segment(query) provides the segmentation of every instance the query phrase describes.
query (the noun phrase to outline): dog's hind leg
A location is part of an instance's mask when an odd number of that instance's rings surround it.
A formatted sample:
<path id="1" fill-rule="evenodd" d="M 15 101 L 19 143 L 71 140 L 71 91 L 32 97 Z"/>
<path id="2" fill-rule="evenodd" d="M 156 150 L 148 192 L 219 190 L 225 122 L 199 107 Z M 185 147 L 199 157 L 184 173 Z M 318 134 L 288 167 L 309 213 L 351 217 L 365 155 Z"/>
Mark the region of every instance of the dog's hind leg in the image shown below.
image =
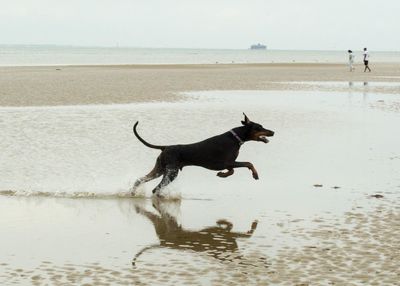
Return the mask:
<path id="1" fill-rule="evenodd" d="M 137 188 L 144 183 L 157 178 L 161 176 L 162 174 L 162 169 L 159 163 L 159 160 L 157 160 L 156 164 L 152 170 L 146 175 L 136 180 L 136 181 L 131 189 L 132 196 L 133 195 L 134 195 Z"/>
<path id="2" fill-rule="evenodd" d="M 224 178 L 230 176 L 234 174 L 234 169 L 232 168 L 227 168 L 229 169 L 225 172 L 221 172 L 223 171 L 217 173 L 217 176 Z"/>
<path id="3" fill-rule="evenodd" d="M 152 193 L 157 195 L 158 196 L 159 196 L 161 189 L 168 185 L 170 183 L 177 177 L 179 170 L 179 168 L 174 166 L 166 166 L 166 170 L 162 179 L 160 183 L 153 189 Z"/>
<path id="4" fill-rule="evenodd" d="M 254 167 L 252 163 L 248 162 L 234 162 L 233 168 L 246 167 L 252 171 L 252 175 L 254 179 L 258 180 L 259 178 L 257 171 Z"/>

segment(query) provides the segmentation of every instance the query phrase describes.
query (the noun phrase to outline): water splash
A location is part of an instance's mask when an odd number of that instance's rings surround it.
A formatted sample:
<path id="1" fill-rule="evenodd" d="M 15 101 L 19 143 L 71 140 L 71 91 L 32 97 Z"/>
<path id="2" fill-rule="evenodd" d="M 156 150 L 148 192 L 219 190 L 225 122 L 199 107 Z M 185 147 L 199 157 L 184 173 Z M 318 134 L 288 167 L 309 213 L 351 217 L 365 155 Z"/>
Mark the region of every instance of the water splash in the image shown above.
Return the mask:
<path id="1" fill-rule="evenodd" d="M 87 192 L 81 191 L 83 192 L 55 192 L 37 191 L 15 190 L 0 190 L 0 196 L 25 197 L 44 197 L 67 198 L 88 198 L 101 199 L 124 198 L 145 198 L 145 194 L 137 194 L 133 195 L 129 192 L 117 192 L 103 193 Z"/>
<path id="2" fill-rule="evenodd" d="M 131 198 L 136 199 L 149 199 L 153 196 L 148 196 L 145 191 L 141 191 L 134 194 L 128 191 L 121 191 L 104 193 L 88 192 L 83 191 L 81 192 L 54 192 L 38 191 L 16 190 L 0 190 L 0 196 L 19 197 L 39 197 L 58 198 L 81 199 L 127 199 Z M 182 197 L 180 193 L 176 193 L 166 192 L 162 197 L 163 200 L 174 201 L 181 201 Z M 196 200 L 195 198 L 189 200 Z"/>

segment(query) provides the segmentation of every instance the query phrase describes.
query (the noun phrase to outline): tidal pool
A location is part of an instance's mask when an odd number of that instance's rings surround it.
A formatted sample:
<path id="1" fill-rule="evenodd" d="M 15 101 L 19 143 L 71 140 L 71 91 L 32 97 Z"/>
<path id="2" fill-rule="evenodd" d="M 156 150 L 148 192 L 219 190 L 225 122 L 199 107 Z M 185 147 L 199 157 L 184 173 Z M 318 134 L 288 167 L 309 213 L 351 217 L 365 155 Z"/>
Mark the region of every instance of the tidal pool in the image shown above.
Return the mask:
<path id="1" fill-rule="evenodd" d="M 0 284 L 74 284 L 180 285 L 275 284 L 349 282 L 393 281 L 399 273 L 391 256 L 399 244 L 390 239 L 390 233 L 399 231 L 400 153 L 400 137 L 396 131 L 400 123 L 400 97 L 396 94 L 380 94 L 365 92 L 214 91 L 190 93 L 185 101 L 121 105 L 95 105 L 83 106 L 0 108 L 0 222 Z M 233 176 L 224 179 L 216 176 L 216 172 L 196 167 L 186 167 L 164 192 L 165 199 L 151 198 L 151 190 L 158 181 L 150 182 L 133 198 L 129 192 L 132 182 L 152 169 L 159 151 L 145 147 L 133 135 L 132 126 L 139 119 L 138 132 L 149 142 L 162 145 L 192 143 L 227 131 L 241 124 L 243 111 L 253 120 L 276 132 L 269 143 L 248 142 L 242 146 L 238 160 L 253 162 L 261 178 L 256 182 L 247 169 L 238 169 Z M 382 200 L 370 196 L 377 194 L 383 195 Z M 382 271 L 377 274 L 371 272 L 372 267 Z"/>

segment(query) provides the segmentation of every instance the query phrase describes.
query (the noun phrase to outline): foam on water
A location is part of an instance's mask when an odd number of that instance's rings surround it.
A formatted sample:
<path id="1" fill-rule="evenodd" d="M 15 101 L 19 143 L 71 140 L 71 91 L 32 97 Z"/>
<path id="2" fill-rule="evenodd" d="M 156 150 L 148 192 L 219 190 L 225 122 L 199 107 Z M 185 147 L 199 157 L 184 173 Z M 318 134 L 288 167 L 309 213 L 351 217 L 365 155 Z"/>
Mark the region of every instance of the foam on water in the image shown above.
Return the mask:
<path id="1" fill-rule="evenodd" d="M 47 197 L 58 198 L 81 199 L 151 199 L 151 197 L 142 190 L 133 194 L 130 192 L 124 192 L 124 191 L 112 193 L 105 193 L 83 192 L 52 192 L 32 191 L 4 190 L 0 190 L 0 196 L 19 197 Z M 183 198 L 180 193 L 172 193 L 164 190 L 162 197 L 164 201 L 179 201 Z M 184 198 L 187 200 L 205 200 L 200 198 Z"/>
<path id="2" fill-rule="evenodd" d="M 28 197 L 45 197 L 68 198 L 93 198 L 106 199 L 111 198 L 109 199 L 122 198 L 145 198 L 144 194 L 137 194 L 133 195 L 129 192 L 104 193 L 98 194 L 100 193 L 86 192 L 52 192 L 32 191 L 28 191 L 6 190 L 1 190 L 0 195 L 5 196 Z"/>

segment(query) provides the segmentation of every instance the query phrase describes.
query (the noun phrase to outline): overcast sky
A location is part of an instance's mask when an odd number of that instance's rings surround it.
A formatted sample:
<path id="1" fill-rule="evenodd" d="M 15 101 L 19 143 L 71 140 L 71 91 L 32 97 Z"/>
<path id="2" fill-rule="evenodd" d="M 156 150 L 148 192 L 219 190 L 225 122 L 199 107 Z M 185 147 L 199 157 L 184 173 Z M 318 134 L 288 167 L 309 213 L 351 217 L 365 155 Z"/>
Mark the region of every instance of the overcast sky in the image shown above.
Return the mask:
<path id="1" fill-rule="evenodd" d="M 165 47 L 200 48 L 248 48 L 251 44 L 260 42 L 272 49 L 351 49 L 358 50 L 366 46 L 371 50 L 400 50 L 400 0 L 239 0 L 51 0 L 0 0 L 0 44 L 43 44 L 101 46 Z"/>

